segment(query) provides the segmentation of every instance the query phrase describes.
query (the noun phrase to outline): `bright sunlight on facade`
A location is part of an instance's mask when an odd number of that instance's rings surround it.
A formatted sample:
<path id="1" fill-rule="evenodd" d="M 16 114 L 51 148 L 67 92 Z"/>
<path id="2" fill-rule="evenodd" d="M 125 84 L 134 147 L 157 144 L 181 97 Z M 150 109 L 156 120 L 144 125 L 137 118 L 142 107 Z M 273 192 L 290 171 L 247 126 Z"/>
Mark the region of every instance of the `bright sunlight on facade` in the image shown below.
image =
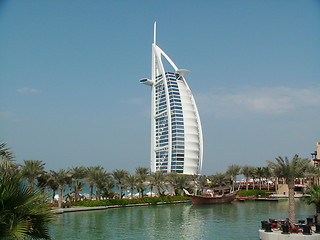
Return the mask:
<path id="1" fill-rule="evenodd" d="M 194 98 L 184 76 L 189 71 L 185 69 L 179 69 L 162 49 L 157 46 L 156 41 L 156 22 L 154 25 L 154 41 L 152 45 L 152 74 L 151 79 L 141 79 L 140 83 L 148 85 L 152 87 L 151 120 L 151 172 L 160 171 L 165 173 L 174 172 L 184 174 L 200 174 L 202 166 L 203 154 L 203 140 L 201 124 L 198 112 Z M 164 69 L 163 59 L 167 61 L 173 70 Z"/>

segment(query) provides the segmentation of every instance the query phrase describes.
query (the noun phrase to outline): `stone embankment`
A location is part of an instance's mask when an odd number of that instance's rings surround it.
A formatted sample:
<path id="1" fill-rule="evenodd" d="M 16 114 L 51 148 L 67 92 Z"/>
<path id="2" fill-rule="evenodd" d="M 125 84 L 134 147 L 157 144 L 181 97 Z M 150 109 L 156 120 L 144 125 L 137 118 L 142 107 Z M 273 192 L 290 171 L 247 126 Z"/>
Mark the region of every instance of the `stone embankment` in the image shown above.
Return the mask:
<path id="1" fill-rule="evenodd" d="M 99 210 L 103 210 L 115 208 L 133 207 L 144 206 L 159 205 L 172 204 L 185 203 L 189 203 L 192 201 L 188 200 L 186 200 L 184 201 L 165 202 L 151 203 L 144 203 L 136 204 L 118 205 L 101 206 L 91 207 L 76 207 L 62 208 L 58 208 L 53 210 L 54 213 L 59 214 L 70 212 L 88 211 Z"/>

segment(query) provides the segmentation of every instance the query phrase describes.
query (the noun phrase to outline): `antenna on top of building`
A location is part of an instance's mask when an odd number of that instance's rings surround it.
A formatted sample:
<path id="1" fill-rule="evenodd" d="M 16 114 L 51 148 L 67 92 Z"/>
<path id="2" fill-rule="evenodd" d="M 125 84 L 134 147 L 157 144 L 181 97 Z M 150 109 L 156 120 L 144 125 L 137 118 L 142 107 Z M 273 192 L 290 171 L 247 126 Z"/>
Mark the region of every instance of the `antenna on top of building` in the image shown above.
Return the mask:
<path id="1" fill-rule="evenodd" d="M 154 43 L 156 46 L 156 22 L 154 22 Z"/>

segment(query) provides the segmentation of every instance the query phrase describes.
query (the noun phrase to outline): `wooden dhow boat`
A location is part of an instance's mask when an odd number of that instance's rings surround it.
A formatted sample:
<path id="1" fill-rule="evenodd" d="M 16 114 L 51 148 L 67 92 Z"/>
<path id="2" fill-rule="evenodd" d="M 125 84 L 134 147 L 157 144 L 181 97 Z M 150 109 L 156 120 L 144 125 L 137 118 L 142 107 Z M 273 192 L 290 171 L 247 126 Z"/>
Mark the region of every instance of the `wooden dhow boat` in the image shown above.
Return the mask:
<path id="1" fill-rule="evenodd" d="M 224 194 L 220 194 L 222 195 L 212 193 L 208 194 L 198 195 L 194 195 L 190 194 L 187 190 L 184 189 L 185 192 L 188 197 L 190 197 L 190 201 L 191 200 L 193 205 L 213 204 L 221 204 L 228 203 L 232 202 L 235 198 L 237 194 L 237 192 L 235 191 L 230 193 Z"/>

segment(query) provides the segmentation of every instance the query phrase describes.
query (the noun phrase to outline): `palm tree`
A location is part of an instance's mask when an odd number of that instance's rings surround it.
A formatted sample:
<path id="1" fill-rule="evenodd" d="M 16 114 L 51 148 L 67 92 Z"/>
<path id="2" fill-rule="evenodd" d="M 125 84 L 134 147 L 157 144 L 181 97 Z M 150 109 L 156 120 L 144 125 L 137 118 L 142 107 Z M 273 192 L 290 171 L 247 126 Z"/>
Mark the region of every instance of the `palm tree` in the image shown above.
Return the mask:
<path id="1" fill-rule="evenodd" d="M 142 167 L 138 167 L 138 169 L 137 167 L 135 173 L 139 175 L 144 177 L 145 178 L 149 173 L 149 169 L 147 168 Z"/>
<path id="2" fill-rule="evenodd" d="M 34 189 L 34 182 L 37 177 L 43 173 L 44 173 L 44 167 L 45 163 L 42 162 L 44 161 L 36 160 L 24 160 L 24 164 L 22 167 L 22 176 L 28 180 L 29 186 L 32 189 Z"/>
<path id="3" fill-rule="evenodd" d="M 267 182 L 267 188 L 268 192 L 270 190 L 270 186 L 269 181 L 272 175 L 272 173 L 269 167 L 268 166 L 264 166 L 266 167 L 263 167 L 263 175 Z"/>
<path id="4" fill-rule="evenodd" d="M 248 184 L 250 176 L 252 175 L 251 172 L 254 171 L 254 167 L 252 166 L 247 165 L 243 166 L 240 173 L 244 175 L 246 182 L 246 190 L 248 190 L 248 188 L 249 184 Z"/>
<path id="5" fill-rule="evenodd" d="M 96 168 L 95 171 L 92 172 L 90 176 L 92 182 L 96 188 L 96 194 L 97 200 L 101 200 L 101 197 L 102 191 L 110 179 L 110 173 L 109 173 L 102 167 L 98 167 L 100 168 Z"/>
<path id="6" fill-rule="evenodd" d="M 189 181 L 190 179 L 189 185 L 189 189 L 190 187 L 192 188 L 191 191 L 195 196 L 196 194 L 197 196 L 200 185 L 200 181 L 199 180 L 200 176 L 196 174 L 191 174 L 193 175 L 188 175 Z"/>
<path id="7" fill-rule="evenodd" d="M 1 175 L 6 177 L 17 176 L 17 175 L 21 176 L 20 165 L 12 161 L 14 158 L 14 154 L 10 148 L 9 147 L 8 148 L 6 143 L 0 143 L 0 173 L 3 174 Z"/>
<path id="8" fill-rule="evenodd" d="M 4 174 L 9 177 L 10 176 L 14 176 L 19 175 L 19 176 L 21 175 L 21 171 L 19 169 L 19 165 L 14 162 L 10 160 L 0 159 L 0 171 L 3 175 Z"/>
<path id="9" fill-rule="evenodd" d="M 284 158 L 280 157 L 280 156 L 276 158 L 276 162 L 268 161 L 269 167 L 273 170 L 275 175 L 279 177 L 283 178 L 288 185 L 289 193 L 289 220 L 291 224 L 294 224 L 295 220 L 295 206 L 294 195 L 295 179 L 298 178 L 304 177 L 308 168 L 310 163 L 310 159 L 303 159 L 298 156 L 299 155 L 294 155 L 294 157 L 290 160 L 286 157 Z"/>
<path id="10" fill-rule="evenodd" d="M 48 173 L 49 177 L 47 184 L 48 186 L 52 191 L 52 202 L 54 202 L 54 198 L 56 194 L 57 189 L 58 191 L 59 185 L 54 180 L 52 177 L 52 172 L 50 172 Z"/>
<path id="11" fill-rule="evenodd" d="M 230 166 L 229 165 L 227 172 L 232 178 L 232 191 L 236 190 L 235 189 L 235 186 L 237 175 L 239 175 L 241 170 L 241 166 L 234 164 Z"/>
<path id="12" fill-rule="evenodd" d="M 160 171 L 156 171 L 149 176 L 149 180 L 151 191 L 152 192 L 153 185 L 154 186 L 156 186 L 158 193 L 159 196 L 163 195 L 163 189 L 162 189 L 164 184 L 165 178 L 165 177 L 164 173 Z"/>
<path id="13" fill-rule="evenodd" d="M 188 187 L 190 182 L 190 180 L 189 176 L 181 174 L 178 174 L 174 172 L 172 172 L 166 175 L 166 179 L 172 187 L 173 189 L 173 193 L 176 194 L 184 195 L 184 193 L 183 189 Z"/>
<path id="14" fill-rule="evenodd" d="M 130 188 L 131 196 L 130 198 L 132 199 L 134 195 L 133 196 L 134 190 L 137 186 L 137 184 L 139 177 L 138 175 L 134 175 L 128 174 L 126 177 L 125 181 L 126 181 L 128 187 Z"/>
<path id="15" fill-rule="evenodd" d="M 47 196 L 40 191 L 31 189 L 24 184 L 22 184 L 22 179 L 19 174 L 13 175 L 8 175 L 6 171 L 0 171 L 0 239 L 50 239 L 48 231 L 48 224 L 53 218 L 50 206 L 45 201 Z M 6 162 L 0 160 L 0 168 L 5 170 L 7 166 L 12 167 Z"/>
<path id="16" fill-rule="evenodd" d="M 86 169 L 85 176 L 85 181 L 88 183 L 89 187 L 89 199 L 92 200 L 94 184 L 94 176 L 96 171 L 99 171 L 104 167 L 100 166 L 91 166 Z"/>
<path id="17" fill-rule="evenodd" d="M 317 218 L 317 223 L 319 223 L 320 221 L 320 186 L 318 185 L 310 185 L 312 186 L 308 186 L 307 189 L 306 194 L 308 194 L 301 199 L 310 205 L 313 204 L 314 204 L 316 208 Z"/>
<path id="18" fill-rule="evenodd" d="M 137 181 L 136 186 L 139 193 L 139 197 L 142 198 L 146 189 L 145 182 L 147 177 L 149 173 L 149 169 L 148 168 L 138 167 L 137 169 L 136 167 L 136 172 L 135 172 L 137 177 Z"/>
<path id="19" fill-rule="evenodd" d="M 252 188 L 255 189 L 255 185 L 256 181 L 255 183 L 257 176 L 256 171 L 256 167 L 254 167 L 251 169 L 250 176 L 251 177 L 253 181 L 252 182 Z"/>
<path id="20" fill-rule="evenodd" d="M 0 144 L 0 159 L 7 160 L 13 160 L 14 158 L 14 154 L 12 150 L 7 146 L 7 143 L 3 142 L 1 143 Z"/>
<path id="21" fill-rule="evenodd" d="M 261 167 L 256 167 L 255 170 L 255 174 L 256 176 L 259 180 L 259 188 L 261 191 L 262 187 L 262 179 L 264 176 L 264 169 Z"/>
<path id="22" fill-rule="evenodd" d="M 78 200 L 79 192 L 82 188 L 84 184 L 79 180 L 84 179 L 86 172 L 86 168 L 83 166 L 79 166 L 81 167 L 74 167 L 70 169 L 69 170 L 72 177 L 72 184 L 74 188 L 74 201 L 76 201 Z"/>
<path id="23" fill-rule="evenodd" d="M 184 195 L 185 194 L 183 190 L 184 188 L 188 188 L 190 185 L 191 177 L 187 175 L 179 174 L 178 175 L 178 176 L 176 180 L 176 184 L 175 186 L 176 190 L 179 194 L 180 191 L 180 195 Z"/>
<path id="24" fill-rule="evenodd" d="M 122 199 L 122 189 L 124 186 L 125 180 L 128 175 L 129 175 L 129 172 L 125 170 L 119 169 L 117 169 L 112 172 L 113 179 L 115 180 L 119 190 L 119 198 Z"/>
<path id="25" fill-rule="evenodd" d="M 230 183 L 230 179 L 227 173 L 216 173 L 216 174 L 211 176 L 210 178 L 212 179 L 212 185 L 216 187 L 221 188 L 222 192 L 223 195 L 224 193 L 225 187 L 229 185 Z"/>
<path id="26" fill-rule="evenodd" d="M 47 189 L 50 188 L 49 184 L 51 177 L 50 179 L 50 174 L 44 171 L 41 175 L 37 176 L 36 181 L 37 179 L 38 187 L 42 192 L 46 192 Z"/>
<path id="27" fill-rule="evenodd" d="M 51 170 L 51 176 L 52 180 L 58 184 L 58 192 L 59 190 L 58 196 L 59 194 L 58 207 L 60 208 L 62 207 L 62 203 L 63 195 L 65 188 L 65 186 L 68 182 L 70 178 L 70 173 L 67 171 L 63 169 L 60 169 L 60 170 L 56 172 Z"/>
<path id="28" fill-rule="evenodd" d="M 104 186 L 103 190 L 102 188 L 103 194 L 102 192 L 102 197 L 111 198 L 112 198 L 116 195 L 115 194 L 112 190 L 115 186 L 114 181 L 110 179 L 108 179 Z"/>
<path id="29" fill-rule="evenodd" d="M 320 185 L 319 179 L 320 173 L 320 169 L 319 167 L 315 167 L 315 166 L 311 164 L 308 169 L 307 172 L 307 173 L 306 177 L 310 179 L 310 184 L 308 185 Z"/>
<path id="30" fill-rule="evenodd" d="M 198 180 L 199 186 L 201 190 L 202 193 L 206 187 L 210 187 L 207 185 L 209 184 L 208 180 L 210 181 L 206 175 L 201 175 Z"/>
<path id="31" fill-rule="evenodd" d="M 171 195 L 175 195 L 176 186 L 177 175 L 179 175 L 175 172 L 170 172 L 165 175 L 166 182 L 167 182 L 169 186 L 168 191 L 169 189 L 169 194 Z"/>
<path id="32" fill-rule="evenodd" d="M 153 174 L 152 174 L 148 176 L 146 180 L 147 180 L 147 185 L 149 186 L 150 190 L 150 195 L 152 198 L 153 194 L 153 189 L 155 185 L 155 180 L 153 176 Z"/>

